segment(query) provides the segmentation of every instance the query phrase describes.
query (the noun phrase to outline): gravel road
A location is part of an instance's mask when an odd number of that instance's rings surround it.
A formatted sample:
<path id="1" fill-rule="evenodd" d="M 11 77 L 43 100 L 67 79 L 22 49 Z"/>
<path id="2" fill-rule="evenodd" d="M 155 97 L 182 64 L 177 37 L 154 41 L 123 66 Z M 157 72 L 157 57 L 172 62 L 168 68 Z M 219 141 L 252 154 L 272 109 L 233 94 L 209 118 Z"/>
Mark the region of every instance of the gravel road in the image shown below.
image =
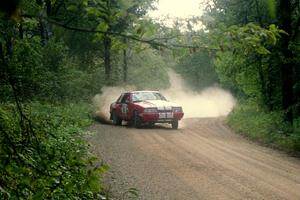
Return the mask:
<path id="1" fill-rule="evenodd" d="M 116 199 L 128 199 L 123 194 L 128 189 L 133 187 L 138 189 L 140 194 L 139 199 L 152 200 L 225 200 L 245 199 L 286 200 L 300 200 L 300 160 L 274 150 L 258 145 L 232 133 L 224 124 L 222 119 L 210 118 L 193 118 L 183 120 L 183 126 L 174 131 L 167 126 L 156 126 L 152 128 L 137 129 L 124 126 L 115 126 L 96 123 L 90 128 L 91 134 L 89 138 L 93 152 L 111 166 L 111 170 L 104 178 L 105 183 Z"/>

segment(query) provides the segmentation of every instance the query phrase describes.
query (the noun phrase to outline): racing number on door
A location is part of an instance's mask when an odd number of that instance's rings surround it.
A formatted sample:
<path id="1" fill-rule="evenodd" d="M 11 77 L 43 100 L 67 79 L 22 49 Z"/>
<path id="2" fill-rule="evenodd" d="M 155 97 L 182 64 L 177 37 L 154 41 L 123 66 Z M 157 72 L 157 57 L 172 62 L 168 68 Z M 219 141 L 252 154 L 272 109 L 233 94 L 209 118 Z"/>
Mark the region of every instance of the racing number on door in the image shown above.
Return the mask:
<path id="1" fill-rule="evenodd" d="M 121 107 L 122 113 L 122 114 L 126 115 L 128 112 L 128 105 L 126 104 L 122 104 L 122 109 Z"/>
<path id="2" fill-rule="evenodd" d="M 128 110 L 128 104 L 130 99 L 130 95 L 129 94 L 125 94 L 121 101 L 121 111 L 123 118 L 127 119 L 125 118 L 127 118 Z"/>

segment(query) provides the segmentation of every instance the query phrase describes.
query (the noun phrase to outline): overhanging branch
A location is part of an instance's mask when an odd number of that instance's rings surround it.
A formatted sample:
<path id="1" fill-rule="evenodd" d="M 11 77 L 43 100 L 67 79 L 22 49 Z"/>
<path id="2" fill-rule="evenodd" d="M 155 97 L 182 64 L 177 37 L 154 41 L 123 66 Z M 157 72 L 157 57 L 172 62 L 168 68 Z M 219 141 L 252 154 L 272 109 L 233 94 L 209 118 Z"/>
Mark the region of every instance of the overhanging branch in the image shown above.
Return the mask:
<path id="1" fill-rule="evenodd" d="M 126 38 L 135 41 L 148 44 L 152 46 L 159 47 L 161 47 L 169 49 L 175 48 L 200 49 L 214 50 L 214 51 L 219 49 L 217 49 L 204 46 L 195 45 L 179 44 L 170 43 L 164 42 L 159 42 L 159 40 L 163 40 L 168 41 L 166 40 L 174 39 L 174 36 L 161 38 L 153 38 L 149 39 L 139 38 L 132 35 L 125 34 L 120 32 L 107 31 L 103 31 L 99 30 L 86 28 L 80 27 L 74 27 L 48 18 L 47 21 L 52 24 L 59 26 L 68 30 L 79 31 L 79 32 L 94 33 L 107 34 L 120 37 Z"/>

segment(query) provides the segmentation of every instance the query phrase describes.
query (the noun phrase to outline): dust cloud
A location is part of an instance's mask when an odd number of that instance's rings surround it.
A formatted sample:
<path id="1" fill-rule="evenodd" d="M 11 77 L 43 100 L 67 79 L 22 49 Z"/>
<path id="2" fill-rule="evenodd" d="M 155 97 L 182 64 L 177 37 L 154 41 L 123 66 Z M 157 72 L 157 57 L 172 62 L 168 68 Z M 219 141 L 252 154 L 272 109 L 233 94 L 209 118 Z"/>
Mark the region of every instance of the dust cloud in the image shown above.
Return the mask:
<path id="1" fill-rule="evenodd" d="M 236 101 L 232 95 L 227 91 L 216 86 L 209 87 L 200 92 L 196 92 L 191 90 L 185 83 L 181 76 L 173 71 L 174 70 L 169 70 L 168 72 L 170 80 L 170 88 L 166 90 L 162 91 L 162 92 L 167 99 L 178 104 L 182 106 L 185 114 L 184 118 L 201 117 L 216 117 L 225 116 L 229 114 L 232 110 L 236 103 Z"/>
<path id="2" fill-rule="evenodd" d="M 196 92 L 191 90 L 185 83 L 183 79 L 176 73 L 171 68 L 168 72 L 170 80 L 170 88 L 166 90 L 161 91 L 164 96 L 169 100 L 178 104 L 182 106 L 185 114 L 184 118 L 201 117 L 216 117 L 225 116 L 230 113 L 234 106 L 236 102 L 233 96 L 229 92 L 222 89 L 216 86 L 209 87 L 200 92 Z M 111 103 L 115 101 L 119 97 L 122 92 L 126 91 L 135 90 L 135 87 L 131 86 L 126 86 L 122 87 L 103 87 L 100 94 L 98 94 L 92 99 L 95 111 L 94 116 L 95 119 L 103 123 L 110 123 L 109 117 L 109 108 Z M 147 88 L 150 90 L 152 88 Z"/>
<path id="3" fill-rule="evenodd" d="M 122 93 L 125 91 L 135 90 L 135 87 L 133 86 L 127 86 L 123 87 L 104 87 L 101 89 L 101 93 L 94 96 L 92 100 L 95 112 L 94 112 L 93 116 L 96 120 L 101 122 L 104 123 L 110 123 L 110 112 L 109 114 L 110 104 L 114 102 L 115 102 L 120 95 Z"/>

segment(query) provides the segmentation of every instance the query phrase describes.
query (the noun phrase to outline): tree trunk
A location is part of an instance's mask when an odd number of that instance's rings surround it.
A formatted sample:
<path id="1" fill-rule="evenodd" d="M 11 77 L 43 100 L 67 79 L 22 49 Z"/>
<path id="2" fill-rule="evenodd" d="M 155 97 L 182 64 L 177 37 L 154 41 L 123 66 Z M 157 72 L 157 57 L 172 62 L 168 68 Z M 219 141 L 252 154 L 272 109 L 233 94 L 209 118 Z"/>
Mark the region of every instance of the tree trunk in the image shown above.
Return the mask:
<path id="1" fill-rule="evenodd" d="M 50 0 L 45 0 L 46 10 L 47 16 L 50 16 L 52 11 L 52 7 L 51 2 Z"/>
<path id="2" fill-rule="evenodd" d="M 127 55 L 127 51 L 125 48 L 123 51 L 123 81 L 126 82 L 127 82 L 128 69 L 127 58 L 128 58 Z"/>
<path id="3" fill-rule="evenodd" d="M 276 86 L 276 75 L 278 78 L 278 74 L 277 74 L 272 70 L 274 70 L 272 64 L 270 60 L 267 61 L 271 63 L 268 63 L 267 65 L 266 82 L 266 101 L 268 102 L 267 107 L 269 111 L 273 111 L 275 107 L 276 96 L 275 98 L 274 94 L 274 89 Z M 275 56 L 271 56 L 272 59 Z"/>
<path id="4" fill-rule="evenodd" d="M 285 112 L 285 121 L 292 123 L 293 121 L 293 111 L 292 107 L 294 102 L 293 87 L 294 83 L 293 78 L 294 65 L 293 61 L 293 52 L 289 49 L 289 45 L 291 40 L 292 31 L 291 6 L 291 0 L 280 0 L 278 12 L 279 16 L 279 27 L 289 34 L 282 34 L 280 47 L 283 58 L 281 62 L 282 87 L 282 107 Z"/>
<path id="5" fill-rule="evenodd" d="M 49 2 L 47 2 L 41 1 L 41 5 L 43 8 L 40 14 L 41 16 L 39 20 L 40 31 L 41 41 L 41 42 L 43 46 L 46 45 L 49 39 L 49 25 L 47 21 L 46 22 L 47 15 L 48 17 L 48 12 L 47 12 L 50 8 L 48 7 L 51 7 L 51 3 L 50 5 Z"/>
<path id="6" fill-rule="evenodd" d="M 127 50 L 125 47 L 123 50 L 123 81 L 126 82 L 127 82 L 128 72 L 128 64 L 127 60 L 128 58 L 127 54 Z M 128 39 L 124 38 L 124 44 L 127 44 L 127 40 Z"/>
<path id="7" fill-rule="evenodd" d="M 293 87 L 294 84 L 293 79 L 293 64 L 288 61 L 287 62 L 287 63 L 282 64 L 281 68 L 282 78 L 282 107 L 285 111 L 286 112 L 285 116 L 285 120 L 292 123 L 293 121 L 293 111 L 292 107 L 294 102 Z M 282 51 L 283 54 L 285 59 L 290 59 L 292 58 L 290 50 L 286 49 Z"/>
<path id="8" fill-rule="evenodd" d="M 19 26 L 19 36 L 21 40 L 22 38 L 23 40 L 24 36 L 23 26 L 22 21 Z"/>
<path id="9" fill-rule="evenodd" d="M 111 53 L 112 43 L 111 38 L 107 35 L 109 34 L 104 34 L 104 62 L 105 72 L 105 76 L 106 80 L 109 80 L 111 76 Z"/>
<path id="10" fill-rule="evenodd" d="M 49 40 L 48 33 L 47 25 L 43 19 L 41 19 L 40 22 L 40 31 L 41 43 L 43 46 L 47 44 L 48 40 Z"/>
<path id="11" fill-rule="evenodd" d="M 260 90 L 263 103 L 263 105 L 266 105 L 269 110 L 269 105 L 267 93 L 266 80 L 263 69 L 263 64 L 262 59 L 260 56 L 256 58 L 258 61 L 257 69 L 258 77 L 260 84 Z"/>

